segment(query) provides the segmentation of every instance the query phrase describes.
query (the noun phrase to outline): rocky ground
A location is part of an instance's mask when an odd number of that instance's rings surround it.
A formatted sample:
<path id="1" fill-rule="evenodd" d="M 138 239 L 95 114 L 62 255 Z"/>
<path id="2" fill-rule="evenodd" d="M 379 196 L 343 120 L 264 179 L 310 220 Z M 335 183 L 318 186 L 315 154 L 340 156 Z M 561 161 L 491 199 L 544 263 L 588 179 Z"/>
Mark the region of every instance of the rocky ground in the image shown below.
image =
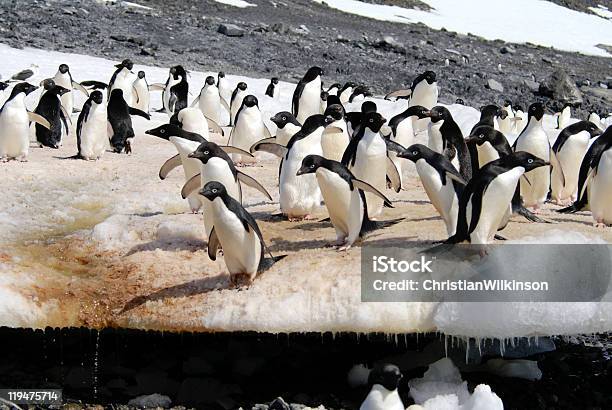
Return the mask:
<path id="1" fill-rule="evenodd" d="M 284 80 L 296 81 L 310 65 L 318 64 L 326 69 L 326 84 L 351 80 L 368 84 L 375 93 L 382 94 L 410 83 L 416 74 L 430 68 L 438 73 L 442 102 L 453 102 L 459 97 L 472 106 L 509 99 L 524 106 L 537 99 L 548 101 L 554 110 L 564 97 L 539 86 L 559 67 L 569 73 L 570 83 L 579 85 L 579 91 L 569 99 L 582 102 L 583 109 L 575 113 L 584 118 L 589 110 L 608 113 L 612 100 L 611 60 L 555 50 L 533 45 L 510 45 L 500 41 L 486 41 L 478 37 L 431 29 L 421 24 L 406 25 L 372 20 L 344 13 L 307 0 L 287 2 L 252 1 L 258 7 L 236 8 L 211 1 L 190 0 L 170 3 L 162 0 L 141 0 L 149 9 L 130 7 L 119 1 L 64 0 L 50 1 L 13 0 L 0 3 L 0 41 L 15 47 L 32 47 L 88 54 L 120 60 L 129 57 L 141 64 L 166 66 L 180 63 L 191 69 L 224 71 L 258 77 L 277 76 Z M 235 24 L 234 37 L 218 33 L 220 24 Z M 559 0 L 573 8 L 583 9 L 592 2 Z M 402 2 L 422 8 L 419 1 Z M 609 43 L 609 39 L 601 38 L 601 43 Z"/>

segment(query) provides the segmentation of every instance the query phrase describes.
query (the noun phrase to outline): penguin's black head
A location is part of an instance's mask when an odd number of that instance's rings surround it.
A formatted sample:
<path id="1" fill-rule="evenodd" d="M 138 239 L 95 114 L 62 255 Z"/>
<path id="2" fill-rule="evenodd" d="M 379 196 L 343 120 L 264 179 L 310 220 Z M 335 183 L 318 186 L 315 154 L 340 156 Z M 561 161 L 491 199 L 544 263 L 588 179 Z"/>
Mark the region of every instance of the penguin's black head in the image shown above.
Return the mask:
<path id="1" fill-rule="evenodd" d="M 372 101 L 364 101 L 361 106 L 361 110 L 362 114 L 374 112 L 377 112 L 377 108 L 376 104 Z"/>
<path id="2" fill-rule="evenodd" d="M 490 105 L 485 105 L 480 107 L 481 114 L 480 116 L 480 120 L 489 119 L 493 118 L 494 117 L 501 117 L 502 113 L 502 111 L 506 113 L 505 114 L 507 117 L 507 113 L 504 109 L 503 111 L 499 106 L 492 104 L 488 104 Z"/>
<path id="3" fill-rule="evenodd" d="M 258 105 L 258 99 L 253 95 L 247 95 L 243 100 L 242 104 L 247 107 L 259 106 Z"/>
<path id="4" fill-rule="evenodd" d="M 508 107 L 512 106 L 512 102 L 510 100 L 506 99 L 505 101 L 504 99 L 504 103 L 503 105 L 504 107 Z"/>
<path id="5" fill-rule="evenodd" d="M 341 86 L 341 84 L 337 83 L 332 84 L 327 90 L 328 92 L 333 89 L 339 90 Z"/>
<path id="6" fill-rule="evenodd" d="M 70 92 L 70 90 L 60 86 L 55 86 L 55 88 L 54 88 L 56 92 L 59 96 L 63 95 L 69 92 Z"/>
<path id="7" fill-rule="evenodd" d="M 504 158 L 509 161 L 511 166 L 520 166 L 524 168 L 526 173 L 534 169 L 544 166 L 550 165 L 548 162 L 530 153 L 523 151 L 518 151 Z"/>
<path id="8" fill-rule="evenodd" d="M 69 66 L 66 64 L 61 64 L 59 67 L 59 72 L 63 74 L 69 72 Z"/>
<path id="9" fill-rule="evenodd" d="M 247 88 L 247 84 L 244 82 L 240 82 L 237 84 L 237 88 L 243 91 L 245 91 Z"/>
<path id="10" fill-rule="evenodd" d="M 312 66 L 314 67 L 309 68 L 305 75 L 304 76 L 303 80 L 307 82 L 313 81 L 315 79 L 319 76 L 323 76 L 323 69 L 317 66 Z"/>
<path id="11" fill-rule="evenodd" d="M 369 376 L 368 381 L 370 385 L 378 384 L 390 391 L 393 391 L 397 389 L 401 380 L 403 376 L 397 366 L 390 364 L 383 364 L 376 367 L 371 371 Z"/>
<path id="12" fill-rule="evenodd" d="M 9 84 L 5 82 L 0 81 L 0 91 L 2 91 L 9 87 Z"/>
<path id="13" fill-rule="evenodd" d="M 271 79 L 271 83 L 275 85 L 279 83 L 279 79 L 276 77 L 272 77 Z"/>
<path id="14" fill-rule="evenodd" d="M 344 84 L 345 85 L 341 88 L 341 92 L 349 88 L 354 88 L 358 85 L 356 83 L 349 81 Z"/>
<path id="15" fill-rule="evenodd" d="M 115 67 L 120 69 L 123 68 L 127 68 L 128 70 L 132 70 L 133 66 L 133 63 L 131 59 L 125 59 L 119 64 L 115 65 Z"/>
<path id="16" fill-rule="evenodd" d="M 138 71 L 138 74 L 137 75 L 139 79 L 141 79 L 145 78 L 145 74 L 146 75 L 144 71 Z"/>
<path id="17" fill-rule="evenodd" d="M 602 134 L 603 132 L 597 125 L 592 122 L 588 121 L 584 121 L 584 130 L 590 133 L 590 138 L 593 138 L 598 136 Z"/>
<path id="18" fill-rule="evenodd" d="M 208 76 L 205 81 L 205 83 L 209 85 L 213 85 L 215 84 L 215 80 L 214 77 L 210 76 Z"/>
<path id="19" fill-rule="evenodd" d="M 513 105 L 515 106 L 514 107 L 516 111 L 523 111 L 523 109 L 522 105 L 521 105 L 517 103 Z"/>
<path id="20" fill-rule="evenodd" d="M 277 127 L 281 129 L 285 127 L 286 124 L 291 123 L 298 126 L 302 125 L 297 121 L 297 120 L 290 112 L 284 111 L 276 114 L 272 117 L 270 119 Z"/>
<path id="21" fill-rule="evenodd" d="M 331 94 L 331 96 L 328 92 L 327 101 L 327 106 L 329 106 L 335 104 L 341 105 L 344 108 L 338 96 L 338 95 Z"/>
<path id="22" fill-rule="evenodd" d="M 221 71 L 219 72 L 218 73 L 218 78 L 225 78 L 225 73 Z"/>
<path id="23" fill-rule="evenodd" d="M 424 79 L 428 82 L 427 83 L 431 85 L 432 84 L 435 82 L 436 82 L 436 73 L 432 71 L 427 71 L 423 73 L 423 75 Z"/>
<path id="24" fill-rule="evenodd" d="M 228 194 L 227 193 L 225 186 L 221 183 L 217 181 L 211 181 L 206 184 L 200 192 L 199 190 L 199 194 L 205 197 L 211 201 L 218 197 L 221 197 Z"/>
<path id="25" fill-rule="evenodd" d="M 39 85 L 42 87 L 44 88 L 42 89 L 49 90 L 56 86 L 54 79 L 46 79 L 42 81 L 41 81 Z"/>
<path id="26" fill-rule="evenodd" d="M 209 141 L 203 143 L 192 153 L 187 156 L 191 158 L 199 159 L 203 164 L 207 164 L 208 160 L 212 157 L 217 157 L 220 150 L 219 146 L 213 142 L 207 142 Z"/>
<path id="27" fill-rule="evenodd" d="M 182 129 L 178 125 L 172 124 L 164 124 L 156 128 L 145 131 L 145 134 L 159 137 L 159 138 L 167 140 L 171 137 L 180 135 Z"/>
<path id="28" fill-rule="evenodd" d="M 328 97 L 329 97 L 329 95 L 326 91 L 322 91 L 320 94 L 320 97 L 322 101 L 327 101 Z"/>
<path id="29" fill-rule="evenodd" d="M 13 88 L 11 96 L 14 96 L 20 93 L 25 93 L 25 95 L 27 95 L 36 90 L 38 87 L 33 85 L 26 82 L 21 82 L 23 83 L 19 83 Z"/>
<path id="30" fill-rule="evenodd" d="M 316 114 L 310 116 L 305 120 L 303 125 L 301 131 L 307 135 L 308 135 L 314 131 L 318 128 L 322 127 L 326 127 L 328 125 L 333 122 L 333 117 L 325 116 L 320 114 Z"/>
<path id="31" fill-rule="evenodd" d="M 116 88 L 112 90 L 109 100 L 110 99 L 116 99 L 120 98 L 123 99 L 123 90 L 118 88 Z"/>
<path id="32" fill-rule="evenodd" d="M 103 95 L 101 91 L 95 90 L 90 95 L 90 99 L 97 104 L 102 104 L 103 100 Z"/>
<path id="33" fill-rule="evenodd" d="M 177 65 L 170 68 L 170 73 L 173 77 L 174 81 L 179 80 L 179 78 L 186 80 L 187 73 L 185 69 L 184 69 L 182 65 Z"/>
<path id="34" fill-rule="evenodd" d="M 362 117 L 362 124 L 374 132 L 379 132 L 381 128 L 387 120 L 379 113 L 375 112 L 367 112 Z"/>
<path id="35" fill-rule="evenodd" d="M 316 155 L 307 155 L 303 160 L 300 168 L 296 174 L 297 176 L 305 174 L 314 173 L 322 165 L 325 160 L 322 156 Z"/>
<path id="36" fill-rule="evenodd" d="M 427 147 L 421 144 L 413 144 L 397 155 L 398 157 L 410 160 L 414 162 L 418 161 L 420 159 L 424 158 L 424 153 L 428 151 Z"/>
<path id="37" fill-rule="evenodd" d="M 428 118 L 430 115 L 430 110 L 424 107 L 419 105 L 414 105 L 416 106 L 409 107 L 407 111 L 408 116 L 416 116 L 420 119 Z"/>
<path id="38" fill-rule="evenodd" d="M 455 102 L 455 104 L 464 105 L 465 105 L 465 103 L 463 99 L 459 98 L 457 98 Z"/>
<path id="39" fill-rule="evenodd" d="M 439 106 L 434 106 L 429 112 L 429 116 L 432 122 L 436 123 L 442 120 L 445 120 L 451 117 L 451 115 L 449 111 L 445 107 Z"/>
<path id="40" fill-rule="evenodd" d="M 492 127 L 488 125 L 480 125 L 473 130 L 470 136 L 465 139 L 466 143 L 474 143 L 480 146 L 481 145 L 486 142 L 491 142 L 494 136 L 497 131 Z"/>
<path id="41" fill-rule="evenodd" d="M 538 121 L 542 120 L 545 111 L 544 106 L 542 103 L 537 102 L 530 105 L 528 110 L 528 114 L 529 118 L 534 117 Z"/>
<path id="42" fill-rule="evenodd" d="M 334 120 L 335 121 L 343 119 L 344 115 L 344 109 L 341 105 L 337 104 L 334 104 L 327 107 L 324 113 L 325 116 L 329 116 L 333 118 Z"/>

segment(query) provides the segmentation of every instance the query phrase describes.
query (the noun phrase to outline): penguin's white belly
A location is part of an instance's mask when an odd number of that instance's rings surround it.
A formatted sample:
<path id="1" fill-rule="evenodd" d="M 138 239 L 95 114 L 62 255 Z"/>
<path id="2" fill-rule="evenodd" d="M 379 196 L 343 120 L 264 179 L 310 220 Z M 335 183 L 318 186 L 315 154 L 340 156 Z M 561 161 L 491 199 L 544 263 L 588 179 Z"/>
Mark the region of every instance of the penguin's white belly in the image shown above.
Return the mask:
<path id="1" fill-rule="evenodd" d="M 163 105 L 169 115 L 173 114 L 170 109 L 170 103 L 171 93 L 170 91 L 173 86 L 177 84 L 181 80 L 174 80 L 173 76 L 170 76 L 168 83 L 162 94 L 163 100 Z"/>
<path id="2" fill-rule="evenodd" d="M 298 113 L 297 113 L 296 117 L 299 122 L 303 124 L 306 118 L 312 115 L 319 114 L 321 105 L 320 101 L 321 89 L 321 80 L 313 80 L 305 85 L 300 96 L 299 101 Z"/>
<path id="3" fill-rule="evenodd" d="M 331 222 L 335 229 L 339 239 L 349 236 L 349 225 L 351 198 L 351 192 L 347 182 L 335 173 L 326 169 L 321 167 L 316 172 L 316 176 L 321 192 L 324 201 L 330 217 Z"/>
<path id="4" fill-rule="evenodd" d="M 265 126 L 262 119 L 261 114 L 257 108 L 253 107 L 252 109 L 243 109 L 233 130 L 231 136 L 231 141 L 230 145 L 240 148 L 248 152 L 251 146 L 266 135 L 264 128 Z M 239 154 L 232 154 L 234 161 L 238 162 L 250 159 L 248 158 L 243 158 L 243 156 Z"/>
<path id="5" fill-rule="evenodd" d="M 236 214 L 227 209 L 223 203 L 221 198 L 216 198 L 211 205 L 214 221 L 214 226 L 216 234 L 223 250 L 223 256 L 227 267 L 230 274 L 249 274 L 252 278 L 256 275 L 261 257 L 262 246 L 257 235 L 251 227 L 247 232 L 244 226 Z"/>
<path id="6" fill-rule="evenodd" d="M 447 177 L 445 186 L 443 185 L 439 174 L 436 169 L 428 164 L 423 158 L 416 162 L 416 168 L 424 188 L 432 204 L 441 216 L 445 223 L 448 235 L 451 236 L 455 233 L 457 224 L 458 212 L 459 207 L 458 200 L 452 181 Z"/>
<path id="7" fill-rule="evenodd" d="M 442 135 L 440 129 L 442 125 L 442 120 L 437 123 L 429 123 L 428 130 L 428 147 L 434 151 L 441 154 L 443 151 L 443 142 Z"/>
<path id="8" fill-rule="evenodd" d="M 472 244 L 486 244 L 493 240 L 493 238 L 499 227 L 503 225 L 504 216 L 506 216 L 519 179 L 525 170 L 521 167 L 520 166 L 495 177 L 488 186 L 483 195 L 480 215 L 475 228 L 470 234 L 470 239 Z M 466 209 L 466 217 L 469 227 L 471 223 L 472 209 L 472 204 L 473 198 L 469 199 Z"/>
<path id="9" fill-rule="evenodd" d="M 551 184 L 552 198 L 560 201 L 568 199 L 576 196 L 577 192 L 580 167 L 588 146 L 589 140 L 589 135 L 587 131 L 583 131 L 578 134 L 571 136 L 556 155 L 561 165 L 562 172 L 556 167 L 552 167 Z"/>
<path id="10" fill-rule="evenodd" d="M 604 223 L 608 225 L 612 225 L 612 151 L 609 149 L 602 154 L 596 173 L 589 187 L 589 203 L 593 216 L 594 221 L 600 223 Z"/>
<path id="11" fill-rule="evenodd" d="M 432 109 L 433 107 L 437 105 L 438 97 L 439 92 L 436 83 L 430 85 L 425 81 L 420 82 L 422 83 L 417 84 L 411 96 L 410 100 L 409 107 L 420 105 L 428 109 Z"/>
<path id="12" fill-rule="evenodd" d="M 358 143 L 355 163 L 351 170 L 356 178 L 360 179 L 368 183 L 383 193 L 386 186 L 386 146 L 382 138 L 364 138 Z M 377 217 L 382 212 L 383 204 L 383 200 L 374 194 L 365 191 L 368 213 L 369 218 Z"/>
<path id="13" fill-rule="evenodd" d="M 397 390 L 390 392 L 382 386 L 375 384 L 364 401 L 361 405 L 359 410 L 405 410 L 405 409 Z"/>
<path id="14" fill-rule="evenodd" d="M 182 126 L 181 128 L 186 131 L 196 133 L 206 139 L 210 138 L 209 137 L 208 123 L 202 112 L 197 108 L 185 108 L 179 112 L 178 116 Z"/>
<path id="15" fill-rule="evenodd" d="M 328 128 L 324 130 L 321 138 L 321 142 L 323 155 L 326 158 L 337 161 L 341 161 L 344 152 L 349 143 L 349 138 L 348 133 L 346 130 L 346 124 L 344 120 L 340 120 L 330 125 L 340 127 L 343 131 L 338 131 Z"/>
<path id="16" fill-rule="evenodd" d="M 230 107 L 230 112 L 232 123 L 234 123 L 236 115 L 242 104 L 243 98 L 247 95 L 246 92 L 239 92 L 241 93 L 237 93 Z"/>
<path id="17" fill-rule="evenodd" d="M 231 171 L 226 161 L 219 158 L 210 158 L 206 164 L 201 164 L 201 188 L 208 182 L 215 181 L 222 183 L 225 187 L 228 194 L 239 202 L 241 202 L 241 188 L 239 182 L 235 180 Z M 212 211 L 212 203 L 207 199 L 199 197 L 203 204 L 203 217 L 206 234 L 209 235 L 214 223 L 214 214 Z"/>
<path id="18" fill-rule="evenodd" d="M 4 109 L 0 115 L 0 157 L 16 158 L 22 156 L 27 156 L 29 149 L 29 123 L 27 113 L 23 104 L 12 104 L 13 100 L 5 105 Z"/>
<path id="19" fill-rule="evenodd" d="M 184 139 L 185 138 L 173 137 L 168 138 L 175 146 L 180 156 L 183 167 L 186 182 L 200 172 L 201 164 L 199 160 L 193 158 L 189 158 L 188 155 L 194 152 L 199 145 L 197 142 Z M 196 212 L 201 208 L 202 200 L 196 191 L 189 195 L 187 199 L 193 212 Z"/>
<path id="20" fill-rule="evenodd" d="M 137 80 L 134 85 L 134 91 L 133 95 L 134 107 L 143 111 L 147 113 L 149 112 L 150 98 L 148 87 L 145 81 L 140 80 L 140 81 Z"/>
<path id="21" fill-rule="evenodd" d="M 499 131 L 503 133 L 505 135 L 511 134 L 514 130 L 513 131 L 514 125 L 514 119 L 513 121 L 514 116 L 509 114 L 505 119 L 499 119 L 498 123 L 499 129 Z"/>
<path id="22" fill-rule="evenodd" d="M 65 88 L 70 91 L 60 97 L 61 103 L 68 115 L 72 114 L 74 103 L 74 97 L 72 89 L 72 83 L 70 77 L 68 73 L 62 74 L 58 72 L 53 79 L 55 84 Z"/>
<path id="23" fill-rule="evenodd" d="M 545 202 L 550 188 L 550 166 L 543 166 L 528 172 L 525 175 L 529 182 L 528 184 L 523 178 L 520 182 L 520 191 L 526 207 L 539 206 Z M 516 146 L 516 151 L 525 151 L 530 153 L 545 161 L 549 161 L 550 157 L 550 149 L 547 134 L 541 129 L 522 136 Z"/>
<path id="24" fill-rule="evenodd" d="M 300 130 L 300 127 L 290 123 L 288 123 L 282 128 L 277 129 L 276 136 L 276 143 L 285 146 L 287 145 L 292 136 Z"/>
<path id="25" fill-rule="evenodd" d="M 89 160 L 99 159 L 102 156 L 108 145 L 107 113 L 103 106 L 99 106 L 95 108 L 92 107 L 88 117 L 88 121 L 83 123 L 81 131 L 81 149 L 80 153 L 83 158 Z"/>
<path id="26" fill-rule="evenodd" d="M 497 150 L 492 146 L 490 142 L 486 141 L 481 145 L 477 145 L 479 168 L 481 168 L 488 163 L 493 161 L 499 159 L 499 154 Z"/>
<path id="27" fill-rule="evenodd" d="M 216 89 L 210 88 L 202 92 L 202 95 L 200 95 L 199 104 L 199 108 L 205 116 L 220 124 L 220 95 Z"/>
<path id="28" fill-rule="evenodd" d="M 123 97 L 128 106 L 133 107 L 133 89 L 134 75 L 130 73 L 126 75 L 120 72 L 116 77 L 111 91 L 115 89 L 121 89 L 123 92 Z"/>
<path id="29" fill-rule="evenodd" d="M 412 126 L 412 122 L 411 118 L 408 118 L 398 124 L 395 135 L 391 135 L 391 140 L 401 145 L 406 149 L 414 143 L 414 134 Z M 404 159 L 398 158 L 395 152 L 390 151 L 389 156 L 396 167 L 399 173 L 400 177 L 400 184 L 404 185 L 403 184 L 403 174 L 406 161 Z"/>
<path id="30" fill-rule="evenodd" d="M 307 137 L 294 144 L 289 152 L 288 157 L 283 160 L 280 175 L 279 190 L 280 197 L 279 199 L 281 211 L 285 214 L 291 217 L 302 217 L 310 214 L 316 208 L 320 205 L 321 199 L 321 194 L 315 174 L 309 174 L 297 176 L 296 174 L 300 167 L 304 157 L 310 154 L 321 155 L 320 142 L 318 147 L 306 140 L 312 137 Z"/>

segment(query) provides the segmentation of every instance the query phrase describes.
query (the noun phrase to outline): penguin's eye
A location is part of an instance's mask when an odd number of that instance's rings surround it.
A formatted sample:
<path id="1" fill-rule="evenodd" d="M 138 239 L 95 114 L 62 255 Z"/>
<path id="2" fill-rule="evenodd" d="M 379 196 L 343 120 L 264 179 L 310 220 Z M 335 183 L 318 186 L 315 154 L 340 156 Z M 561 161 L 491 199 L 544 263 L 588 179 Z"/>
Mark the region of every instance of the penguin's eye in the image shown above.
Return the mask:
<path id="1" fill-rule="evenodd" d="M 533 159 L 528 159 L 527 163 L 528 161 L 528 165 L 529 164 L 533 163 Z"/>
<path id="2" fill-rule="evenodd" d="M 370 119 L 369 122 L 372 123 L 374 122 L 373 119 Z"/>
<path id="3" fill-rule="evenodd" d="M 282 119 L 284 121 L 288 120 L 287 119 L 287 117 L 283 116 Z"/>
<path id="4" fill-rule="evenodd" d="M 204 151 L 205 156 L 206 155 L 210 154 L 209 153 L 208 149 L 207 151 Z"/>
<path id="5" fill-rule="evenodd" d="M 417 155 L 418 153 L 418 151 L 413 151 L 412 153 L 413 155 Z"/>
<path id="6" fill-rule="evenodd" d="M 217 189 L 212 189 L 212 193 L 217 193 Z"/>
<path id="7" fill-rule="evenodd" d="M 485 138 L 484 137 L 484 134 L 480 134 L 479 137 L 481 139 Z"/>
<path id="8" fill-rule="evenodd" d="M 160 131 L 161 134 L 164 134 L 165 132 L 164 128 L 163 130 L 162 128 Z"/>
<path id="9" fill-rule="evenodd" d="M 314 163 L 313 165 L 312 163 L 310 166 L 311 169 L 315 167 Z"/>

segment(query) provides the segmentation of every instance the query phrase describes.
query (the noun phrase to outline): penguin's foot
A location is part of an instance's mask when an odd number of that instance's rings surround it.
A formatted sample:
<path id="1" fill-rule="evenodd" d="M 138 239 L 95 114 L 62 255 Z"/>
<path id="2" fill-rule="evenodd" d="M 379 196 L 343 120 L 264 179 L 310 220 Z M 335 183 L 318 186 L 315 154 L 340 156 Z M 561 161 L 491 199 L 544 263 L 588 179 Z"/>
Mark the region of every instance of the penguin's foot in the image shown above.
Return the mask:
<path id="1" fill-rule="evenodd" d="M 326 244 L 325 247 L 338 247 L 344 245 L 346 242 L 346 238 L 343 238 L 339 239 L 335 240 L 337 241 L 332 241 Z"/>
<path id="2" fill-rule="evenodd" d="M 0 163 L 4 163 L 9 162 L 10 158 L 9 160 L 8 156 L 4 156 L 0 157 Z"/>
<path id="3" fill-rule="evenodd" d="M 540 214 L 542 210 L 541 209 L 539 204 L 537 204 L 527 208 L 534 214 Z"/>
<path id="4" fill-rule="evenodd" d="M 602 221 L 604 220 L 594 221 L 593 225 L 595 228 L 600 229 L 607 228 L 608 226 L 607 224 Z"/>
<path id="5" fill-rule="evenodd" d="M 24 155 L 26 154 L 22 155 L 16 158 L 18 161 L 22 162 L 26 162 L 28 161 L 26 155 Z"/>
<path id="6" fill-rule="evenodd" d="M 352 245 L 350 244 L 346 244 L 342 246 L 337 249 L 339 251 L 337 252 L 341 252 L 348 251 L 351 247 Z"/>

